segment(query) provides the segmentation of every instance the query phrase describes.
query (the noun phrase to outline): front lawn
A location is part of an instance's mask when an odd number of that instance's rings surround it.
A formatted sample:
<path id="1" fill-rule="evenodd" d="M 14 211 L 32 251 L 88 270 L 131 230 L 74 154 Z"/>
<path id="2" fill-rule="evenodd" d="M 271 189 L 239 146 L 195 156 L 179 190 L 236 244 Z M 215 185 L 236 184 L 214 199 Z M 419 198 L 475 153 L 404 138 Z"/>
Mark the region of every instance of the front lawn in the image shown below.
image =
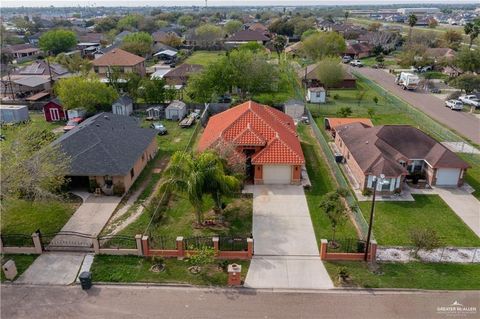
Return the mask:
<path id="1" fill-rule="evenodd" d="M 220 59 L 223 56 L 225 56 L 225 51 L 196 51 L 184 61 L 186 62 L 184 63 L 193 64 L 197 64 L 205 66 Z"/>
<path id="2" fill-rule="evenodd" d="M 480 155 L 476 154 L 456 153 L 456 154 L 469 163 L 472 167 L 468 169 L 465 177 L 465 181 L 476 190 L 472 193 L 476 198 L 480 200 Z"/>
<path id="3" fill-rule="evenodd" d="M 480 246 L 480 240 L 473 232 L 450 208 L 438 195 L 414 195 L 415 202 L 376 202 L 375 211 L 375 216 L 373 230 L 379 245 L 396 245 L 407 246 L 412 245 L 410 237 L 410 230 L 417 228 L 433 228 L 441 238 L 443 245 L 461 247 Z M 370 202 L 360 202 L 360 206 L 365 218 L 368 220 L 371 204 Z"/>
<path id="4" fill-rule="evenodd" d="M 311 128 L 300 123 L 298 127 L 298 132 L 301 139 L 301 143 L 306 162 L 307 171 L 312 185 L 310 189 L 306 190 L 305 192 L 314 229 L 318 244 L 323 237 L 327 239 L 332 237 L 332 228 L 327 215 L 320 210 L 319 205 L 323 195 L 331 191 L 335 190 L 335 184 L 329 168 L 322 155 L 322 151 L 314 138 L 311 134 Z M 344 225 L 339 226 L 336 233 L 338 237 L 356 238 L 357 234 L 351 221 L 348 219 Z"/>
<path id="5" fill-rule="evenodd" d="M 252 230 L 252 214 L 253 210 L 252 205 L 253 200 L 250 198 L 226 198 L 225 202 L 227 205 L 224 212 L 225 226 L 218 226 L 195 228 L 196 221 L 193 207 L 185 197 L 178 195 L 173 195 L 167 208 L 163 213 L 163 218 L 158 222 L 152 223 L 148 229 L 148 233 L 154 236 L 161 236 L 171 238 L 175 238 L 178 236 L 190 237 L 195 236 L 234 235 L 241 235 L 246 236 L 251 234 Z M 137 234 L 143 234 L 146 230 L 152 216 L 145 211 L 140 217 L 119 233 L 121 235 L 134 236 Z M 213 201 L 209 197 L 205 197 L 204 207 L 205 219 L 214 219 L 214 215 L 211 209 L 213 205 Z"/>
<path id="6" fill-rule="evenodd" d="M 360 262 L 324 262 L 330 276 L 337 286 L 348 286 L 368 288 L 404 288 L 427 289 L 450 290 L 475 290 L 480 289 L 480 264 L 458 264 L 424 263 L 417 262 L 403 263 L 386 263 L 378 264 L 379 268 L 375 273 L 368 269 L 366 263 Z M 341 267 L 345 267 L 350 278 L 350 280 L 347 284 L 338 282 L 338 273 Z"/>
<path id="7" fill-rule="evenodd" d="M 13 254 L 12 254 L 4 254 L 6 255 L 1 255 L 1 264 L 3 267 L 3 264 L 9 260 L 13 260 L 15 263 L 17 270 L 18 273 L 14 280 L 18 278 L 35 260 L 38 256 L 36 255 Z M 0 273 L 0 281 L 2 282 L 7 281 L 2 270 Z"/>
<path id="8" fill-rule="evenodd" d="M 80 199 L 75 197 L 74 199 L 39 201 L 34 202 L 18 199 L 10 199 L 2 201 L 1 214 L 1 232 L 4 234 L 23 234 L 30 235 L 38 229 L 43 233 L 53 233 L 58 232 L 69 219 L 81 203 Z"/>
<path id="9" fill-rule="evenodd" d="M 212 264 L 204 267 L 204 271 L 198 274 L 193 274 L 188 270 L 189 264 L 186 260 L 178 260 L 174 258 L 164 259 L 165 270 L 161 272 L 154 272 L 150 271 L 152 264 L 152 259 L 134 256 L 118 256 L 96 255 L 91 269 L 93 282 L 116 282 L 127 283 L 136 282 L 185 284 L 211 286 L 226 286 L 228 275 L 220 266 L 223 266 L 221 260 L 216 261 Z M 250 261 L 246 261 L 232 260 L 227 263 L 236 263 L 242 265 L 242 278 L 245 279 L 247 274 Z"/>

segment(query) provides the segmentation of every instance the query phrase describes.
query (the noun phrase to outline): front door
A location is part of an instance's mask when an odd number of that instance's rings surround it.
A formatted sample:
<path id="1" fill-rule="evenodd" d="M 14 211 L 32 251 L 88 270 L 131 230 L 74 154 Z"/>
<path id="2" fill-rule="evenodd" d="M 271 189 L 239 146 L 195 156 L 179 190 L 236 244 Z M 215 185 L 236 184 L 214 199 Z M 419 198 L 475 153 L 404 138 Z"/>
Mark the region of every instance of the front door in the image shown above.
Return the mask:
<path id="1" fill-rule="evenodd" d="M 52 121 L 59 121 L 60 119 L 59 110 L 56 108 L 51 108 L 50 111 L 50 117 Z"/>

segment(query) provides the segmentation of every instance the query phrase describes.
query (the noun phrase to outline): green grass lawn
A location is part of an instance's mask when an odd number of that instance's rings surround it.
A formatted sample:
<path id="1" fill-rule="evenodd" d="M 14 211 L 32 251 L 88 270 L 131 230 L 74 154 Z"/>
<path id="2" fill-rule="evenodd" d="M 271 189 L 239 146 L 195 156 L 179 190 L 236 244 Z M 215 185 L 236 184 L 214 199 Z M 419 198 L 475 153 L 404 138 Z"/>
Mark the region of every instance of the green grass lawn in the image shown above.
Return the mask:
<path id="1" fill-rule="evenodd" d="M 15 263 L 17 270 L 18 273 L 14 280 L 18 278 L 34 261 L 37 257 L 37 255 L 11 254 L 4 254 L 6 255 L 1 255 L 1 265 L 2 265 L 9 260 L 13 260 Z M 2 270 L 0 273 L 0 281 L 2 282 L 7 281 Z"/>
<path id="2" fill-rule="evenodd" d="M 309 134 L 310 129 L 307 125 L 299 124 L 298 130 L 301 141 L 302 147 L 306 161 L 307 170 L 312 186 L 310 189 L 305 191 L 311 217 L 318 244 L 322 238 L 331 238 L 332 234 L 332 230 L 330 222 L 326 214 L 319 209 L 319 204 L 323 195 L 335 189 L 336 186 L 327 163 L 323 159 L 320 149 L 313 136 Z M 336 232 L 338 237 L 356 238 L 357 234 L 351 221 L 347 220 L 345 224 L 339 227 Z"/>
<path id="3" fill-rule="evenodd" d="M 338 272 L 341 267 L 345 267 L 347 269 L 351 282 L 342 285 L 349 286 L 371 288 L 408 288 L 425 289 L 448 290 L 475 290 L 480 289 L 480 264 L 449 264 L 412 262 L 408 263 L 385 263 L 379 264 L 379 268 L 381 274 L 376 274 L 369 270 L 366 264 L 362 262 L 324 262 L 330 276 L 337 286 L 341 286 L 338 280 Z"/>
<path id="4" fill-rule="evenodd" d="M 375 215 L 373 231 L 377 240 L 380 245 L 412 245 L 410 238 L 410 230 L 417 228 L 425 228 L 429 227 L 435 229 L 442 240 L 442 244 L 446 246 L 468 247 L 473 246 L 480 246 L 480 239 L 463 222 L 438 195 L 414 195 L 415 202 L 377 202 L 375 208 Z M 371 202 L 361 202 L 360 205 L 365 218 L 369 217 Z"/>
<path id="5" fill-rule="evenodd" d="M 480 155 L 476 154 L 457 153 L 460 157 L 469 163 L 472 167 L 468 169 L 466 174 L 465 181 L 476 190 L 473 194 L 476 198 L 480 200 Z"/>
<path id="6" fill-rule="evenodd" d="M 170 201 L 169 206 L 164 213 L 164 217 L 160 222 L 152 224 L 149 228 L 149 233 L 153 236 L 162 236 L 172 238 L 179 236 L 189 237 L 194 236 L 233 235 L 250 235 L 252 231 L 252 206 L 253 200 L 249 198 L 224 199 L 227 204 L 224 212 L 226 227 L 215 227 L 195 228 L 195 216 L 193 207 L 184 196 L 174 196 Z M 144 212 L 140 217 L 119 233 L 122 235 L 133 236 L 144 232 L 151 218 L 150 214 Z M 212 210 L 213 204 L 212 199 L 206 196 L 203 206 L 206 220 L 214 217 Z"/>
<path id="7" fill-rule="evenodd" d="M 152 260 L 147 258 L 132 256 L 118 256 L 96 255 L 91 269 L 93 282 L 121 282 L 125 283 L 136 282 L 189 284 L 193 285 L 214 286 L 226 286 L 228 274 L 219 267 L 222 261 L 217 261 L 211 265 L 205 266 L 203 271 L 198 274 L 193 274 L 188 271 L 189 263 L 185 260 L 179 260 L 172 258 L 164 260 L 165 268 L 163 272 L 157 273 L 151 272 Z M 250 261 L 238 261 L 232 260 L 227 263 L 236 263 L 242 265 L 242 278 L 245 280 Z"/>
<path id="8" fill-rule="evenodd" d="M 6 140 L 2 144 L 6 142 L 7 143 L 12 140 L 16 133 L 19 128 L 28 127 L 35 128 L 39 128 L 51 130 L 65 125 L 65 121 L 57 122 L 47 122 L 44 117 L 43 113 L 39 112 L 29 111 L 30 120 L 28 123 L 22 124 L 10 125 L 6 125 L 2 126 L 1 133 L 5 136 Z"/>
<path id="9" fill-rule="evenodd" d="M 217 61 L 220 57 L 225 56 L 225 51 L 196 51 L 184 61 L 186 62 L 184 63 L 193 64 L 199 64 L 205 66 L 209 64 L 210 63 Z"/>
<path id="10" fill-rule="evenodd" d="M 69 200 L 58 200 L 38 201 L 34 202 L 25 200 L 15 199 L 4 200 L 1 209 L 1 232 L 5 234 L 24 234 L 29 235 L 38 229 L 43 233 L 53 233 L 58 232 L 69 219 L 80 204 L 80 200 L 76 198 Z"/>

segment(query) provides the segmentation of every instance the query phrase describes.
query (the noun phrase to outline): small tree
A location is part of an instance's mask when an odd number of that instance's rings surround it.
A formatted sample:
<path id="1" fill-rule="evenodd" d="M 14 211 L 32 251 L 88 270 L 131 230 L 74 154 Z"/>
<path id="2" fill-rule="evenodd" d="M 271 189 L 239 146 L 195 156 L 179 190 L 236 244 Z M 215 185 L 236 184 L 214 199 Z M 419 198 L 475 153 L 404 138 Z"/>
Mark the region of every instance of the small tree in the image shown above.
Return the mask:
<path id="1" fill-rule="evenodd" d="M 145 56 L 151 53 L 153 42 L 153 37 L 149 34 L 145 32 L 135 32 L 125 36 L 122 42 L 122 49 L 137 55 L 141 56 Z"/>
<path id="2" fill-rule="evenodd" d="M 225 30 L 229 35 L 233 34 L 241 29 L 243 24 L 241 21 L 237 20 L 229 20 L 225 25 Z"/>
<path id="3" fill-rule="evenodd" d="M 331 224 L 333 232 L 332 237 L 332 243 L 335 244 L 335 238 L 337 227 L 342 226 L 346 222 L 347 216 L 346 210 L 344 205 L 341 199 L 344 194 L 344 190 L 338 190 L 330 192 L 323 196 L 319 206 L 327 215 Z"/>
<path id="4" fill-rule="evenodd" d="M 375 96 L 374 95 L 373 100 L 376 106 L 378 104 L 379 100 L 377 96 Z"/>
<path id="5" fill-rule="evenodd" d="M 418 258 L 418 252 L 421 250 L 430 251 L 441 246 L 442 243 L 436 231 L 432 229 L 426 228 L 415 228 L 410 232 L 411 240 L 414 246 L 414 256 Z"/>
<path id="6" fill-rule="evenodd" d="M 319 80 L 324 86 L 326 90 L 331 87 L 332 87 L 341 82 L 344 78 L 344 69 L 340 62 L 338 58 L 334 57 L 328 57 L 321 60 L 318 64 L 317 70 Z"/>
<path id="7" fill-rule="evenodd" d="M 480 34 L 480 19 L 475 20 L 477 21 L 472 22 L 468 22 L 464 27 L 464 32 L 469 36 L 470 40 L 469 45 L 469 49 L 471 49 L 473 42 Z"/>
<path id="8" fill-rule="evenodd" d="M 476 75 L 471 73 L 466 73 L 459 76 L 452 81 L 451 82 L 452 85 L 459 89 L 463 90 L 467 93 L 471 93 L 472 92 L 480 87 L 480 75 Z"/>
<path id="9" fill-rule="evenodd" d="M 280 35 L 276 35 L 273 40 L 273 45 L 279 57 L 280 57 L 280 55 L 283 51 L 284 50 L 287 43 L 287 38 L 284 36 Z"/>
<path id="10" fill-rule="evenodd" d="M 341 109 L 338 111 L 338 115 L 341 117 L 349 117 L 353 112 L 351 108 L 351 107 L 346 106 L 346 107 L 339 108 Z"/>

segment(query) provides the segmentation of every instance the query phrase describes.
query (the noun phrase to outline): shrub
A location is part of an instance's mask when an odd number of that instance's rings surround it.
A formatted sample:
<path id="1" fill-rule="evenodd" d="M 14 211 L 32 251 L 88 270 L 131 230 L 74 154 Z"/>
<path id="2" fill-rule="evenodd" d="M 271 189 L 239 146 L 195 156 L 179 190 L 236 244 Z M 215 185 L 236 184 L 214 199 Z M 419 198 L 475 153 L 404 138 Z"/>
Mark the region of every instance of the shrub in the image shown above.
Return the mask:
<path id="1" fill-rule="evenodd" d="M 339 94 L 334 94 L 333 99 L 336 100 L 340 98 Z"/>
<path id="2" fill-rule="evenodd" d="M 94 191 L 95 193 L 95 189 L 99 187 L 98 183 L 97 183 L 96 179 L 89 179 L 89 191 L 93 193 Z"/>
<path id="3" fill-rule="evenodd" d="M 456 91 L 451 93 L 450 93 L 447 98 L 447 100 L 453 99 L 457 99 L 461 96 L 461 92 L 460 91 Z"/>
<path id="4" fill-rule="evenodd" d="M 338 111 L 338 115 L 341 117 L 346 117 L 350 116 L 353 112 L 351 108 L 351 107 L 346 106 L 348 107 L 343 107 Z"/>
<path id="5" fill-rule="evenodd" d="M 210 264 L 214 262 L 215 260 L 215 252 L 213 248 L 205 245 L 195 250 L 195 254 L 189 255 L 187 256 L 188 258 L 187 262 L 191 265 L 194 266 L 202 266 Z"/>
<path id="6" fill-rule="evenodd" d="M 372 189 L 368 188 L 366 188 L 362 191 L 362 195 L 365 196 L 371 196 L 373 193 Z"/>
<path id="7" fill-rule="evenodd" d="M 422 249 L 428 251 L 430 251 L 441 246 L 442 244 L 440 239 L 435 230 L 426 228 L 424 229 L 418 228 L 414 228 L 416 229 L 411 230 L 410 234 L 411 240 L 414 246 L 414 255 L 418 257 L 418 251 Z"/>
<path id="8" fill-rule="evenodd" d="M 117 196 L 121 196 L 125 193 L 125 189 L 124 185 L 120 183 L 117 183 L 113 185 L 113 194 Z"/>

